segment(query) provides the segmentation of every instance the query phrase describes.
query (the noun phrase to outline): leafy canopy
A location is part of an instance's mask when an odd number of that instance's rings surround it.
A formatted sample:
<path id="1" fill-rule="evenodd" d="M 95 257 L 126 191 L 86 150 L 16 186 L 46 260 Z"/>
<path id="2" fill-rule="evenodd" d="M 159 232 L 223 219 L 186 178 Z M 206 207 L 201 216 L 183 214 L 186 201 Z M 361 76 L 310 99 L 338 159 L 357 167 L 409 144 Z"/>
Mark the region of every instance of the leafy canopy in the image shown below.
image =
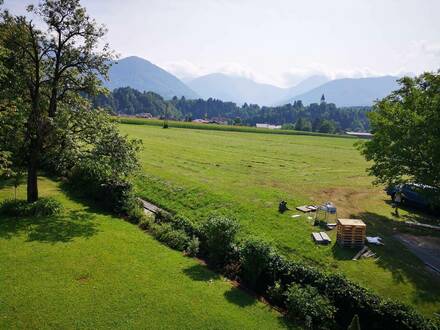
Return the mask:
<path id="1" fill-rule="evenodd" d="M 369 170 L 370 174 L 376 176 L 376 183 L 393 184 L 410 181 L 429 185 L 440 188 L 440 71 L 436 73 L 425 73 L 415 78 L 405 77 L 400 80 L 401 88 L 376 104 L 370 118 L 372 129 L 374 135 L 372 140 L 359 145 L 361 151 L 368 161 L 374 161 Z"/>

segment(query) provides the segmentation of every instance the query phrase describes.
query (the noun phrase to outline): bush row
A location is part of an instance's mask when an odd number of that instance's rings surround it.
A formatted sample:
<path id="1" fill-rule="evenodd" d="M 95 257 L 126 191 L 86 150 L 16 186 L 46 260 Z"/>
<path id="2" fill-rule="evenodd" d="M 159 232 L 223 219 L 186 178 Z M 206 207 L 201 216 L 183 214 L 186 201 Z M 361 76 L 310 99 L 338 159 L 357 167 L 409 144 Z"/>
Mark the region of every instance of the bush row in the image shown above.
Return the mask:
<path id="1" fill-rule="evenodd" d="M 148 226 L 141 222 L 140 226 L 148 230 L 160 241 L 175 249 L 205 258 L 210 265 L 232 279 L 236 279 L 259 294 L 264 296 L 273 304 L 286 309 L 288 317 L 301 321 L 305 327 L 317 329 L 336 328 L 347 328 L 356 314 L 363 329 L 440 329 L 438 323 L 425 318 L 411 308 L 394 301 L 383 299 L 340 274 L 323 272 L 300 261 L 292 261 L 285 258 L 268 243 L 253 237 L 237 243 L 236 236 L 238 225 L 235 221 L 224 217 L 213 217 L 201 224 L 196 224 L 185 218 L 167 213 L 157 215 L 155 220 L 148 220 Z"/>
<path id="2" fill-rule="evenodd" d="M 2 201 L 0 205 L 0 214 L 7 216 L 19 217 L 32 216 L 50 216 L 59 214 L 62 212 L 63 208 L 62 204 L 56 200 L 52 198 L 42 198 L 35 202 L 29 203 L 24 200 L 14 200 L 10 199 Z"/>

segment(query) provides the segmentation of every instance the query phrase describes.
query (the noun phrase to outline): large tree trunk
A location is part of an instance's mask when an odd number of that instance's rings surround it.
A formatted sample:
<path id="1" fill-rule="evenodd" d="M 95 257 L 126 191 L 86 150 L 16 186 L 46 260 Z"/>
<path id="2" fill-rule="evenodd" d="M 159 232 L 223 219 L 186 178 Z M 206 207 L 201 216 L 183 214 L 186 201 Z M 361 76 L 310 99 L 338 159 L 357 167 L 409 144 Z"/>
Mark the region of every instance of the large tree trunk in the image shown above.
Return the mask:
<path id="1" fill-rule="evenodd" d="M 34 202 L 38 200 L 38 182 L 37 177 L 38 165 L 38 161 L 35 153 L 31 151 L 31 155 L 29 160 L 27 178 L 27 200 L 29 203 Z"/>

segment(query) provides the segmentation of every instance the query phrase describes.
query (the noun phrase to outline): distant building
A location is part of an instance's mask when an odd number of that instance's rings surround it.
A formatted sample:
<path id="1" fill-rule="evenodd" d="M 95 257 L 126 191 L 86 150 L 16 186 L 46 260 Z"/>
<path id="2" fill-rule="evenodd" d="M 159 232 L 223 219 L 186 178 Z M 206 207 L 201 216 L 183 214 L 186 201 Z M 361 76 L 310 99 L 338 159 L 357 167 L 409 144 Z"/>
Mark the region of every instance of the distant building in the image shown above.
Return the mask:
<path id="1" fill-rule="evenodd" d="M 191 121 L 194 123 L 200 123 L 207 124 L 211 122 L 209 120 L 201 119 L 195 119 Z"/>
<path id="2" fill-rule="evenodd" d="M 145 118 L 149 119 L 153 118 L 153 117 L 151 113 L 140 113 L 135 115 L 137 116 L 135 117 L 140 118 Z"/>
<path id="3" fill-rule="evenodd" d="M 324 94 L 322 94 L 320 102 L 323 103 L 325 103 L 326 102 Z"/>
<path id="4" fill-rule="evenodd" d="M 373 137 L 373 134 L 366 132 L 357 132 L 350 131 L 346 132 L 347 135 L 354 136 L 361 138 L 370 139 Z"/>
<path id="5" fill-rule="evenodd" d="M 262 123 L 257 123 L 256 126 L 258 128 L 275 129 L 281 129 L 282 126 L 280 125 L 274 125 Z"/>

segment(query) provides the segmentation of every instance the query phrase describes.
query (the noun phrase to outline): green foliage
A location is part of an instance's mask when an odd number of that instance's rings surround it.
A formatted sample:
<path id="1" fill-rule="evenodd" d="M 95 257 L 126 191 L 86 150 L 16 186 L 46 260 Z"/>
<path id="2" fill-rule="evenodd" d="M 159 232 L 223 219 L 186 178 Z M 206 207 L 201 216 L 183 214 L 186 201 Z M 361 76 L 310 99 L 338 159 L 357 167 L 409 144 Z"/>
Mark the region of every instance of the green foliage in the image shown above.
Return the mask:
<path id="1" fill-rule="evenodd" d="M 188 256 L 192 257 L 196 257 L 197 256 L 199 252 L 200 242 L 197 236 L 192 236 L 191 240 L 189 241 L 187 246 L 185 250 L 185 252 Z"/>
<path id="2" fill-rule="evenodd" d="M 9 156 L 7 152 L 0 151 L 0 177 L 7 177 L 10 170 L 11 163 L 9 159 Z"/>
<path id="3" fill-rule="evenodd" d="M 62 204 L 58 201 L 52 198 L 42 198 L 37 201 L 32 203 L 29 203 L 23 200 L 4 200 L 0 205 L 0 214 L 7 216 L 21 217 L 36 216 L 52 216 L 60 214 L 63 210 Z"/>
<path id="4" fill-rule="evenodd" d="M 277 280 L 273 285 L 269 286 L 265 294 L 271 303 L 272 304 L 276 306 L 284 306 L 285 296 L 285 288 L 282 286 L 281 281 Z"/>
<path id="5" fill-rule="evenodd" d="M 138 225 L 140 229 L 145 230 L 149 230 L 153 225 L 155 221 L 154 216 L 152 216 L 144 214 L 140 219 Z"/>
<path id="6" fill-rule="evenodd" d="M 240 255 L 242 270 L 243 272 L 242 277 L 245 283 L 246 283 L 251 287 L 249 288 L 255 289 L 258 281 L 263 271 L 267 269 L 269 265 L 274 250 L 271 245 L 266 242 L 254 237 L 246 239 L 240 246 Z"/>
<path id="7" fill-rule="evenodd" d="M 438 150 L 440 143 L 440 72 L 436 73 L 425 73 L 415 78 L 406 77 L 399 80 L 401 88 L 379 102 L 375 105 L 374 110 L 370 115 L 370 119 L 374 135 L 372 139 L 358 146 L 367 160 L 373 162 L 368 172 L 376 178 L 376 183 L 394 184 L 409 181 L 440 187 L 440 154 Z"/>
<path id="8" fill-rule="evenodd" d="M 87 13 L 78 0 L 46 0 L 26 8 L 39 22 L 38 26 L 24 15 L 16 16 L 7 11 L 3 12 L 0 19 L 0 81 L 2 105 L 9 109 L 8 115 L 14 112 L 14 116 L 9 116 L 7 123 L 16 137 L 5 150 L 4 141 L 0 141 L 0 150 L 12 152 L 11 160 L 14 168 L 26 168 L 28 177 L 27 198 L 30 203 L 39 198 L 37 174 L 47 155 L 58 155 L 53 149 L 63 149 L 69 146 L 58 139 L 60 126 L 55 128 L 54 124 L 57 120 L 59 109 L 63 108 L 73 112 L 84 106 L 84 94 L 94 95 L 103 91 L 98 75 L 106 77 L 110 62 L 113 58 L 113 54 L 105 44 L 101 47 L 101 38 L 106 34 L 106 29 L 95 22 Z M 76 131 L 81 135 L 81 130 Z"/>
<path id="9" fill-rule="evenodd" d="M 203 248 L 208 253 L 208 259 L 213 265 L 222 267 L 227 263 L 227 259 L 229 254 L 233 248 L 233 244 L 235 240 L 235 236 L 238 230 L 239 226 L 235 220 L 221 216 L 212 216 L 201 226 L 201 232 Z"/>
<path id="10" fill-rule="evenodd" d="M 189 100 L 183 97 L 179 99 L 175 97 L 170 101 L 165 101 L 159 95 L 149 92 L 140 92 L 128 87 L 115 89 L 109 96 L 101 95 L 94 99 L 95 106 L 105 107 L 114 113 L 132 115 L 148 113 L 155 117 L 182 120 L 190 118 L 194 119 L 199 118 L 227 120 L 232 126 L 245 125 L 253 126 L 257 123 L 284 124 L 283 129 L 289 130 L 310 131 L 329 133 L 335 133 L 339 128 L 347 130 L 369 129 L 367 114 L 371 109 L 367 107 L 338 108 L 333 104 L 314 104 L 304 107 L 301 102 L 275 107 L 260 107 L 256 105 L 248 105 L 238 106 L 234 103 L 209 98 L 208 100 Z M 319 120 L 321 125 L 312 127 L 312 120 Z"/>
<path id="11" fill-rule="evenodd" d="M 289 317 L 295 320 L 299 320 L 309 329 L 330 329 L 334 327 L 334 315 L 336 311 L 330 302 L 326 297 L 320 295 L 316 289 L 310 286 L 305 286 L 303 287 L 297 284 L 291 284 L 288 288 L 285 294 L 286 296 L 286 304 Z"/>
<path id="12" fill-rule="evenodd" d="M 153 235 L 156 239 L 172 248 L 180 251 L 184 251 L 187 247 L 190 241 L 190 237 L 182 230 L 174 229 L 171 224 L 167 223 L 157 224 L 151 226 L 150 229 Z"/>
<path id="13" fill-rule="evenodd" d="M 312 131 L 312 126 L 311 121 L 302 117 L 301 117 L 296 121 L 294 129 L 300 131 Z M 328 133 L 330 132 L 326 132 L 324 133 Z"/>

